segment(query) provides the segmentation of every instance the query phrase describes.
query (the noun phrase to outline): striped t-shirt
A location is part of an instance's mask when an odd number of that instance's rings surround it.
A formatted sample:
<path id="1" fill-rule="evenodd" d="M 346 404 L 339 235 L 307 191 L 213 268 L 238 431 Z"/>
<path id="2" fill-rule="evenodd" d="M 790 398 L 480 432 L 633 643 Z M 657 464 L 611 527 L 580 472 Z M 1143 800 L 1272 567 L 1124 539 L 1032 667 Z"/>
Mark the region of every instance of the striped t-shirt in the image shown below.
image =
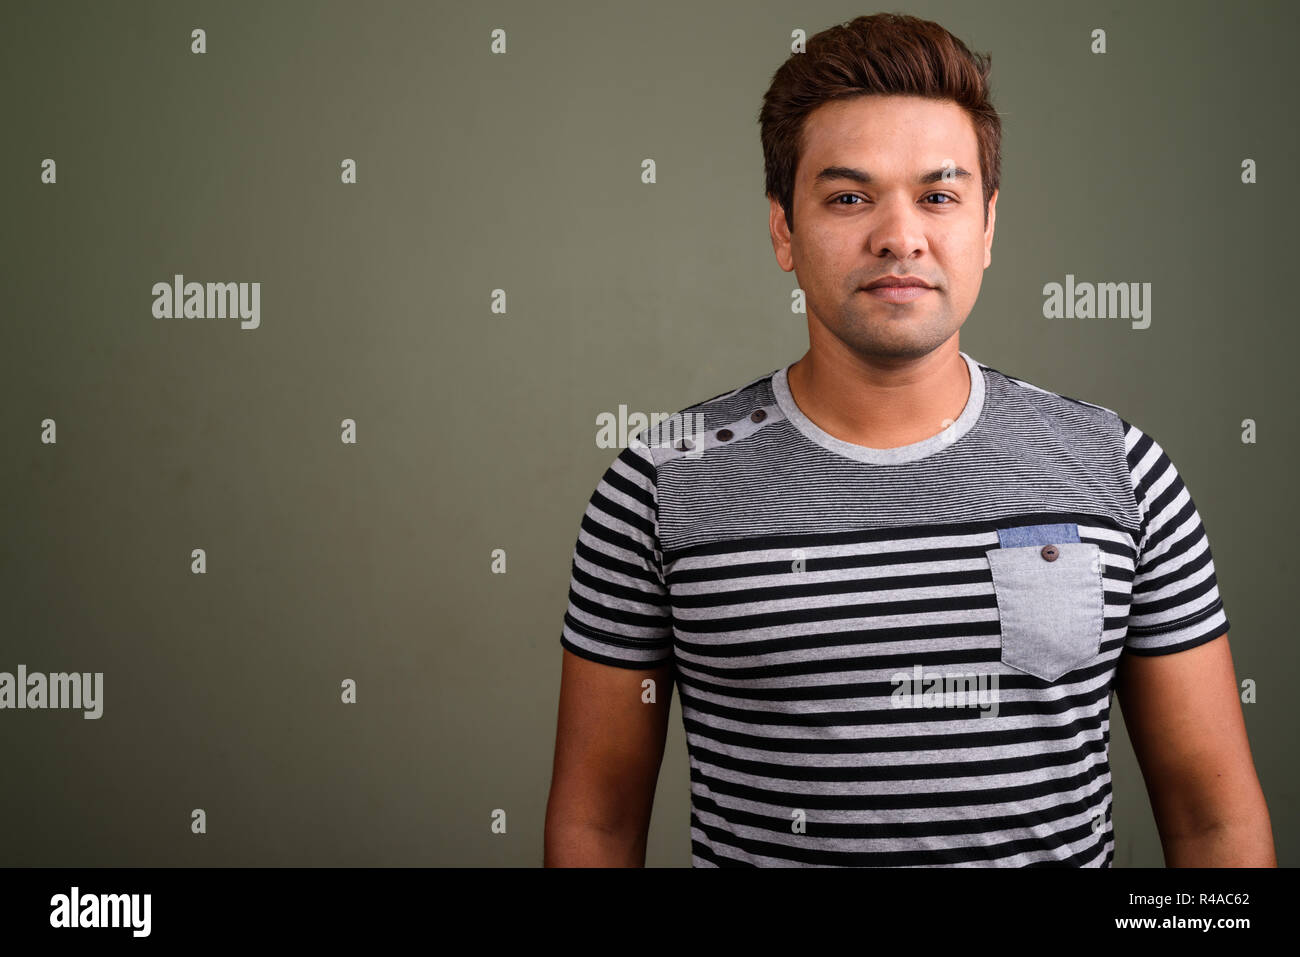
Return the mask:
<path id="1" fill-rule="evenodd" d="M 1207 537 L 1187 487 L 1157 441 L 1107 408 L 1053 393 L 984 365 L 962 352 L 971 374 L 970 398 L 958 419 L 938 435 L 895 449 L 873 449 L 837 440 L 810 421 L 792 400 L 784 368 L 689 408 L 630 439 L 598 483 L 585 512 L 574 553 L 561 645 L 576 655 L 613 666 L 643 670 L 671 662 L 682 711 L 690 768 L 693 866 L 1111 865 L 1110 693 L 1120 654 L 1168 654 L 1206 643 L 1229 629 Z"/>

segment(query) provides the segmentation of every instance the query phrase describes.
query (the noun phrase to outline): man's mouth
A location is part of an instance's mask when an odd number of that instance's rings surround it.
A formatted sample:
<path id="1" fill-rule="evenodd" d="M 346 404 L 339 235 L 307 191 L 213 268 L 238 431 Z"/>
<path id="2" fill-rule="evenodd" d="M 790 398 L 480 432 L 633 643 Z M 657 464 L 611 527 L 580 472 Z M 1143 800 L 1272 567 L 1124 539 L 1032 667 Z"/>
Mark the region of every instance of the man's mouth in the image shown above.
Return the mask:
<path id="1" fill-rule="evenodd" d="M 867 287 L 862 290 L 868 294 L 883 301 L 899 303 L 913 301 L 932 291 L 929 287 L 922 285 L 879 284 L 874 286 Z"/>

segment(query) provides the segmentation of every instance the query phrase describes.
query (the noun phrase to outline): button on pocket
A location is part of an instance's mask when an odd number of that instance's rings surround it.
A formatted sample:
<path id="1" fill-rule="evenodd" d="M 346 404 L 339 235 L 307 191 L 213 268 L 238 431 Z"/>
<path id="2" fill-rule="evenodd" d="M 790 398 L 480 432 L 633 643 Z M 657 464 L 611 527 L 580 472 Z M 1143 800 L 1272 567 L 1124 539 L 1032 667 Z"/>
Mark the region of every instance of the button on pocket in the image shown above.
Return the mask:
<path id="1" fill-rule="evenodd" d="M 1077 541 L 995 548 L 987 552 L 997 603 L 1001 634 L 1001 660 L 1005 665 L 1047 681 L 1054 681 L 1099 655 L 1104 619 L 1104 598 L 1099 545 Z"/>

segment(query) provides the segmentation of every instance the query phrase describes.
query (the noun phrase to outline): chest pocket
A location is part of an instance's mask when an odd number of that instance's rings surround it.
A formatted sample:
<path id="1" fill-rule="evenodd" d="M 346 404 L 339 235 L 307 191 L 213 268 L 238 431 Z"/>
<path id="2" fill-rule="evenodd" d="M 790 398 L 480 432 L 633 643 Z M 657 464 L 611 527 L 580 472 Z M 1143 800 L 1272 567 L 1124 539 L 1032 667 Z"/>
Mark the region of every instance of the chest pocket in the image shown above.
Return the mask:
<path id="1" fill-rule="evenodd" d="M 1000 547 L 986 551 L 997 601 L 1001 635 L 1001 661 L 1010 667 L 1046 681 L 1054 681 L 1099 655 L 1104 622 L 1104 594 L 1100 546 L 1079 541 L 1077 524 L 1026 526 L 999 530 Z"/>

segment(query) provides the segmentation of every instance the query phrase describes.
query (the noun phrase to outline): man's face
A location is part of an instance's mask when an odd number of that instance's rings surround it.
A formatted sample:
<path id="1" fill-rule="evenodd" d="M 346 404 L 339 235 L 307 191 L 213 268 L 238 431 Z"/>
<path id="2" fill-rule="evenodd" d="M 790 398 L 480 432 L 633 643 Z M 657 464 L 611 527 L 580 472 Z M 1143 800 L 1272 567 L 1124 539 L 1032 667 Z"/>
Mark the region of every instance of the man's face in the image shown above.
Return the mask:
<path id="1" fill-rule="evenodd" d="M 914 359 L 930 353 L 959 330 L 977 299 L 984 269 L 990 264 L 996 196 L 992 196 L 985 228 L 977 140 L 971 120 L 956 103 L 909 96 L 866 96 L 823 104 L 805 119 L 804 148 L 796 173 L 793 234 L 787 230 L 783 211 L 775 198 L 771 198 L 770 227 L 779 264 L 786 271 L 794 270 L 806 297 L 813 343 L 827 332 L 860 357 Z M 868 284 L 893 274 L 919 278 L 933 288 L 893 298 L 863 290 Z"/>

